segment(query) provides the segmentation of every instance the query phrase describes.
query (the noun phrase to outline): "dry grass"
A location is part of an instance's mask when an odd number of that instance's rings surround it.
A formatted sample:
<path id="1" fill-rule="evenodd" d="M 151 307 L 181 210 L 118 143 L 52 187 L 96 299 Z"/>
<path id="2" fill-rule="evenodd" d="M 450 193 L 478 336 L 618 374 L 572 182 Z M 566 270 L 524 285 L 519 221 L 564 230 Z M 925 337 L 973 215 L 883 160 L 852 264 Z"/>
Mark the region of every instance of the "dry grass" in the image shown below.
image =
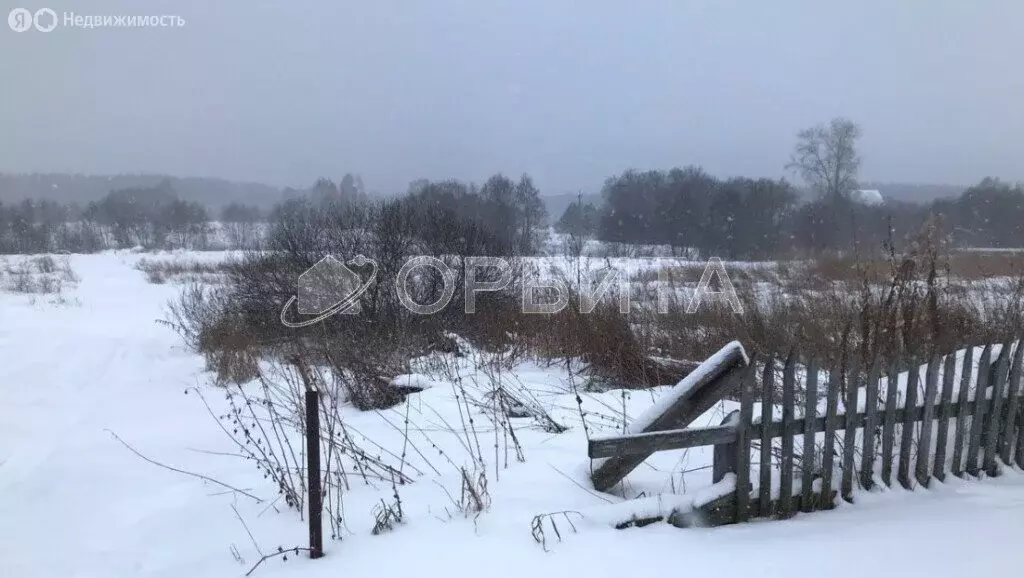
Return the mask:
<path id="1" fill-rule="evenodd" d="M 695 313 L 687 313 L 689 301 L 706 264 L 682 261 L 635 275 L 631 280 L 632 308 L 620 313 L 614 291 L 590 313 L 581 314 L 581 296 L 570 290 L 568 307 L 554 314 L 524 314 L 520 289 L 480 294 L 476 314 L 462 314 L 459 300 L 437 315 L 404 317 L 385 301 L 371 302 L 360 321 L 330 319 L 308 331 L 286 331 L 276 322 L 281 300 L 291 294 L 288 263 L 265 257 L 236 267 L 185 262 L 140 263 L 140 270 L 165 277 L 225 271 L 232 282 L 215 291 L 186 291 L 177 305 L 175 324 L 227 383 L 252 379 L 258 358 L 299 351 L 316 363 L 359 377 L 360 389 L 347 397 L 361 409 L 388 407 L 400 400 L 380 377 L 397 374 L 405 360 L 448 346 L 445 335 L 457 334 L 482 351 L 501 352 L 508 364 L 527 358 L 551 363 L 574 358 L 588 363 L 592 381 L 618 387 L 645 387 L 676 382 L 699 362 L 731 340 L 740 340 L 749 351 L 782 357 L 794 348 L 826 365 L 845 364 L 855 356 L 865 362 L 903 360 L 987 342 L 1000 342 L 1024 330 L 1024 276 L 1015 274 L 1022 256 L 1011 253 L 964 253 L 945 249 L 933 228 L 925 228 L 903 254 L 865 260 L 847 257 L 724 266 L 743 306 L 742 314 L 705 297 Z M 657 312 L 652 305 L 660 288 L 670 295 L 667 311 Z"/>
<path id="2" fill-rule="evenodd" d="M 224 283 L 226 273 L 233 264 L 228 261 L 215 262 L 178 258 L 167 260 L 142 258 L 135 264 L 134 268 L 144 273 L 149 282 L 155 284 L 164 284 L 169 282 L 181 284 L 195 283 L 210 284 Z"/>
<path id="3" fill-rule="evenodd" d="M 969 281 L 998 278 L 1014 278 L 1024 276 L 1024 252 L 948 251 L 937 260 L 937 268 L 940 275 L 949 279 Z M 859 282 L 866 278 L 873 283 L 882 283 L 894 274 L 892 261 L 885 259 L 875 259 L 865 260 L 852 257 L 820 257 L 806 263 L 805 273 L 812 278 L 829 282 Z"/>
<path id="4" fill-rule="evenodd" d="M 15 293 L 31 295 L 53 295 L 60 296 L 64 290 L 76 287 L 81 280 L 71 267 L 69 258 L 65 256 L 53 257 L 48 255 L 0 260 L 0 290 Z"/>
<path id="5" fill-rule="evenodd" d="M 729 279 L 737 289 L 752 287 L 760 283 L 771 283 L 778 284 L 780 280 L 792 275 L 793 263 L 783 261 L 777 262 L 742 263 L 724 263 Z M 696 286 L 708 263 L 689 261 L 676 263 L 668 264 L 652 269 L 645 269 L 632 276 L 631 282 L 642 285 L 658 282 L 664 282 L 680 286 Z"/>

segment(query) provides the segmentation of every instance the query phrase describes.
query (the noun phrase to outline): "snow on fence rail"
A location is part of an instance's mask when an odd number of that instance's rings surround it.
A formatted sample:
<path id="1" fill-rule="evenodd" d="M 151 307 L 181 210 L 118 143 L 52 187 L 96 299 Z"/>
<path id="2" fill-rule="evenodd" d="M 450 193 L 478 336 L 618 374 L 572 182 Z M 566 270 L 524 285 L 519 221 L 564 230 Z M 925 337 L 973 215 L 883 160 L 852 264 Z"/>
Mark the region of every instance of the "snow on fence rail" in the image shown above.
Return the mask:
<path id="1" fill-rule="evenodd" d="M 975 365 L 975 348 L 932 358 L 923 366 L 912 361 L 910 370 L 902 373 L 899 366 L 820 370 L 813 360 L 802 365 L 793 353 L 785 360 L 753 360 L 719 352 L 686 388 L 683 382 L 670 393 L 670 401 L 651 408 L 660 415 L 647 417 L 641 432 L 589 440 L 588 456 L 602 459 L 591 476 L 597 490 L 608 490 L 653 452 L 714 445 L 714 482 L 726 480 L 736 489 L 702 507 L 707 523 L 716 525 L 770 517 L 786 518 L 798 513 L 833 508 L 837 495 L 852 503 L 856 488 L 867 489 L 895 482 L 908 489 L 946 478 L 947 473 L 960 477 L 997 476 L 1001 465 L 1024 466 L 1024 404 L 1021 383 L 1024 346 L 1011 340 L 1001 345 L 983 347 Z M 695 407 L 706 409 L 730 393 L 738 394 L 740 409 L 729 414 L 719 427 L 684 428 Z M 775 385 L 777 368 L 782 367 L 781 389 Z M 730 344 L 735 353 L 743 348 Z"/>

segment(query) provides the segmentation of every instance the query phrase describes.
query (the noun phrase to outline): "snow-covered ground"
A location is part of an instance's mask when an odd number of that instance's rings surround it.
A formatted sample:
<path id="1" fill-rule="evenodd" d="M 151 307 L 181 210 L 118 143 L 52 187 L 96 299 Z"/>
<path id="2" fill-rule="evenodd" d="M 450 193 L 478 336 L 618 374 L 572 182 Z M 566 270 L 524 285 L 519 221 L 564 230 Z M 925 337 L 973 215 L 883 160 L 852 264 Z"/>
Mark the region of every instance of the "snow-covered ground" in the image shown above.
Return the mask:
<path id="1" fill-rule="evenodd" d="M 1017 576 L 1020 568 L 1013 555 L 1024 536 L 1024 476 L 1017 471 L 986 482 L 949 481 L 927 490 L 859 494 L 857 504 L 781 522 L 762 522 L 715 529 L 678 529 L 662 524 L 620 531 L 609 524 L 622 518 L 621 497 L 598 494 L 588 487 L 585 420 L 589 433 L 613 433 L 656 401 L 661 391 L 582 394 L 583 419 L 573 390 L 580 380 L 564 363 L 549 367 L 523 361 L 505 375 L 474 371 L 460 362 L 468 394 L 482 397 L 496 379 L 533 400 L 569 431 L 549 434 L 530 417 L 512 420 L 525 462 L 495 449 L 495 429 L 481 408 L 474 421 L 486 461 L 490 507 L 476 518 L 457 512 L 458 468 L 429 454 L 434 442 L 458 465 L 470 461 L 460 441 L 459 408 L 451 375 L 431 375 L 425 365 L 404 380 L 428 387 L 391 411 L 363 413 L 348 407 L 342 416 L 367 447 L 372 441 L 397 454 L 405 436 L 393 427 L 409 416 L 412 442 L 425 452 L 402 463 L 415 482 L 400 488 L 406 520 L 390 532 L 371 536 L 374 506 L 392 493 L 390 486 L 353 485 L 345 498 L 345 531 L 341 541 L 327 540 L 324 560 L 273 558 L 254 571 L 254 576 L 608 576 L 642 573 L 732 574 L 789 577 L 801 569 L 831 576 Z M 277 491 L 247 462 L 220 454 L 235 450 L 190 388 L 199 387 L 214 404 L 224 396 L 210 381 L 203 359 L 185 348 L 173 330 L 157 322 L 179 286 L 150 284 L 134 266 L 140 254 L 110 253 L 69 258 L 79 282 L 63 286 L 62 299 L 0 292 L 0 577 L 126 576 L 213 577 L 242 576 L 266 553 L 305 543 L 305 522 L 274 499 Z M 659 453 L 628 478 L 627 494 L 678 504 L 678 492 L 695 495 L 710 484 L 710 449 Z M 212 484 L 146 463 L 113 438 L 111 431 L 152 460 L 215 478 L 264 499 L 261 504 Z M 536 515 L 567 510 L 578 532 L 557 516 L 562 541 L 546 526 L 547 552 L 531 536 L 531 523 Z M 694 425 L 718 424 L 725 412 L 716 407 Z"/>

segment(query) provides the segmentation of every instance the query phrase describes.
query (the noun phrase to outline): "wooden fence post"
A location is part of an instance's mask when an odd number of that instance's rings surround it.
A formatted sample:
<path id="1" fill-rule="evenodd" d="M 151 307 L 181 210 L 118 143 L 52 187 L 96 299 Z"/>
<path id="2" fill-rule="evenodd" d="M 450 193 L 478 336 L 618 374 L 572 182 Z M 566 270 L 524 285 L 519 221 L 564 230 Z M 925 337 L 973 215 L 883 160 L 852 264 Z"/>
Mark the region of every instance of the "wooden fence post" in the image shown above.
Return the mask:
<path id="1" fill-rule="evenodd" d="M 992 387 L 992 399 L 986 417 L 983 438 L 984 442 L 983 451 L 983 470 L 990 476 L 995 476 L 997 472 L 996 460 L 998 447 L 998 439 L 1001 432 L 1000 422 L 1003 404 L 1003 393 L 1006 388 L 1007 375 L 1009 360 L 1009 352 L 1012 345 L 1012 340 L 1008 340 L 1002 345 L 1000 353 L 994 365 L 989 380 Z"/>
<path id="2" fill-rule="evenodd" d="M 1021 372 L 1024 350 L 1024 342 L 1017 341 L 1012 364 L 1009 374 L 1007 389 L 1007 417 L 1003 427 L 1004 431 L 1000 444 L 1000 456 L 1004 464 L 1009 465 L 1015 462 L 1012 452 L 1016 442 L 1017 425 L 1020 403 L 1020 396 L 1019 389 L 1021 378 Z M 1021 465 L 1018 460 L 1017 465 Z"/>
<path id="3" fill-rule="evenodd" d="M 966 470 L 969 475 L 977 477 L 981 473 L 978 461 L 987 403 L 986 397 L 992 365 L 991 352 L 992 347 L 989 343 L 983 348 L 976 376 L 976 386 L 974 394 L 974 404 L 968 443 Z"/>
<path id="4" fill-rule="evenodd" d="M 841 496 L 848 501 L 852 501 L 853 486 L 855 479 L 855 463 L 856 419 L 858 411 L 858 400 L 860 377 L 860 368 L 856 360 L 851 363 L 846 383 L 846 397 L 844 401 L 845 413 L 845 418 L 841 472 Z"/>
<path id="5" fill-rule="evenodd" d="M 970 404 L 970 385 L 974 362 L 974 346 L 967 346 L 961 368 L 960 388 L 958 394 L 958 408 L 956 416 L 956 428 L 950 473 L 956 476 L 963 476 L 963 456 L 965 443 L 969 435 L 968 420 L 970 416 L 969 410 Z"/>
<path id="6" fill-rule="evenodd" d="M 770 430 L 773 419 L 774 382 L 774 358 L 769 356 L 765 358 L 765 364 L 762 376 L 761 391 L 761 430 L 759 454 L 759 483 L 758 512 L 760 517 L 768 517 L 772 515 L 771 502 L 772 470 L 772 438 Z"/>
<path id="7" fill-rule="evenodd" d="M 736 522 L 744 522 L 749 519 L 750 511 L 751 471 L 750 463 L 751 435 L 754 397 L 756 382 L 756 371 L 755 358 L 751 357 L 750 362 L 741 381 L 740 400 L 741 406 L 736 429 L 735 457 L 736 469 Z"/>
<path id="8" fill-rule="evenodd" d="M 874 473 L 876 432 L 878 425 L 879 367 L 877 360 L 870 365 L 866 385 L 865 420 L 862 443 L 861 474 L 861 484 L 866 489 L 871 489 L 875 480 Z"/>
<path id="9" fill-rule="evenodd" d="M 793 429 L 795 409 L 795 378 L 796 352 L 793 348 L 787 357 L 783 370 L 782 431 L 780 469 L 780 496 L 778 508 L 778 513 L 783 519 L 792 516 L 793 471 L 794 455 L 794 436 L 797 432 Z"/>
<path id="10" fill-rule="evenodd" d="M 817 415 L 818 389 L 818 365 L 812 357 L 806 367 L 805 398 L 803 448 L 801 467 L 801 511 L 810 512 L 815 509 L 813 494 L 813 480 L 816 450 L 815 441 L 815 419 Z"/>
<path id="11" fill-rule="evenodd" d="M 892 487 L 893 452 L 895 435 L 895 423 L 899 391 L 898 392 L 899 378 L 899 367 L 896 361 L 891 361 L 887 371 L 887 383 L 885 407 L 883 421 L 881 478 L 886 487 Z"/>
<path id="12" fill-rule="evenodd" d="M 921 486 L 928 487 L 930 482 L 931 472 L 929 461 L 931 450 L 931 436 L 935 411 L 935 400 L 938 393 L 938 373 L 940 365 L 941 357 L 933 354 L 927 365 L 925 376 L 925 389 L 922 407 L 922 419 L 915 466 L 915 477 Z"/>
<path id="13" fill-rule="evenodd" d="M 910 466 L 913 447 L 914 430 L 916 422 L 913 418 L 917 403 L 920 374 L 920 365 L 918 359 L 912 357 L 911 366 L 907 371 L 906 396 L 904 400 L 903 418 L 901 422 L 898 471 L 897 476 L 898 482 L 907 490 L 913 489 Z"/>
<path id="14" fill-rule="evenodd" d="M 822 496 L 821 509 L 833 509 L 832 495 L 834 467 L 836 426 L 838 421 L 837 414 L 838 402 L 841 385 L 840 370 L 831 367 L 826 388 L 827 394 L 824 439 L 824 446 L 822 464 Z"/>
<path id="15" fill-rule="evenodd" d="M 935 458 L 933 464 L 933 477 L 937 478 L 940 482 L 945 480 L 945 462 L 947 451 L 950 420 L 954 417 L 951 412 L 951 402 L 955 376 L 956 358 L 955 352 L 946 356 L 943 365 L 943 379 L 938 411 L 938 425 Z"/>

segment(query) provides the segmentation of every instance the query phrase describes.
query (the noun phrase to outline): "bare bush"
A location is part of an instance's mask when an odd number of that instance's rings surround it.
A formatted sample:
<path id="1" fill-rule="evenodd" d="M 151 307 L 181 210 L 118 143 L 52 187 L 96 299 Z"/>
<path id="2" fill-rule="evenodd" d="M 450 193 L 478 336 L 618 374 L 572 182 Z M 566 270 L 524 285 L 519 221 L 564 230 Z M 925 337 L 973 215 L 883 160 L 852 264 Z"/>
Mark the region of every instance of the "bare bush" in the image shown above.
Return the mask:
<path id="1" fill-rule="evenodd" d="M 60 295 L 67 288 L 74 288 L 81 280 L 71 267 L 69 258 L 65 256 L 56 258 L 48 255 L 18 258 L 0 263 L 0 290 L 16 293 L 34 295 Z"/>

